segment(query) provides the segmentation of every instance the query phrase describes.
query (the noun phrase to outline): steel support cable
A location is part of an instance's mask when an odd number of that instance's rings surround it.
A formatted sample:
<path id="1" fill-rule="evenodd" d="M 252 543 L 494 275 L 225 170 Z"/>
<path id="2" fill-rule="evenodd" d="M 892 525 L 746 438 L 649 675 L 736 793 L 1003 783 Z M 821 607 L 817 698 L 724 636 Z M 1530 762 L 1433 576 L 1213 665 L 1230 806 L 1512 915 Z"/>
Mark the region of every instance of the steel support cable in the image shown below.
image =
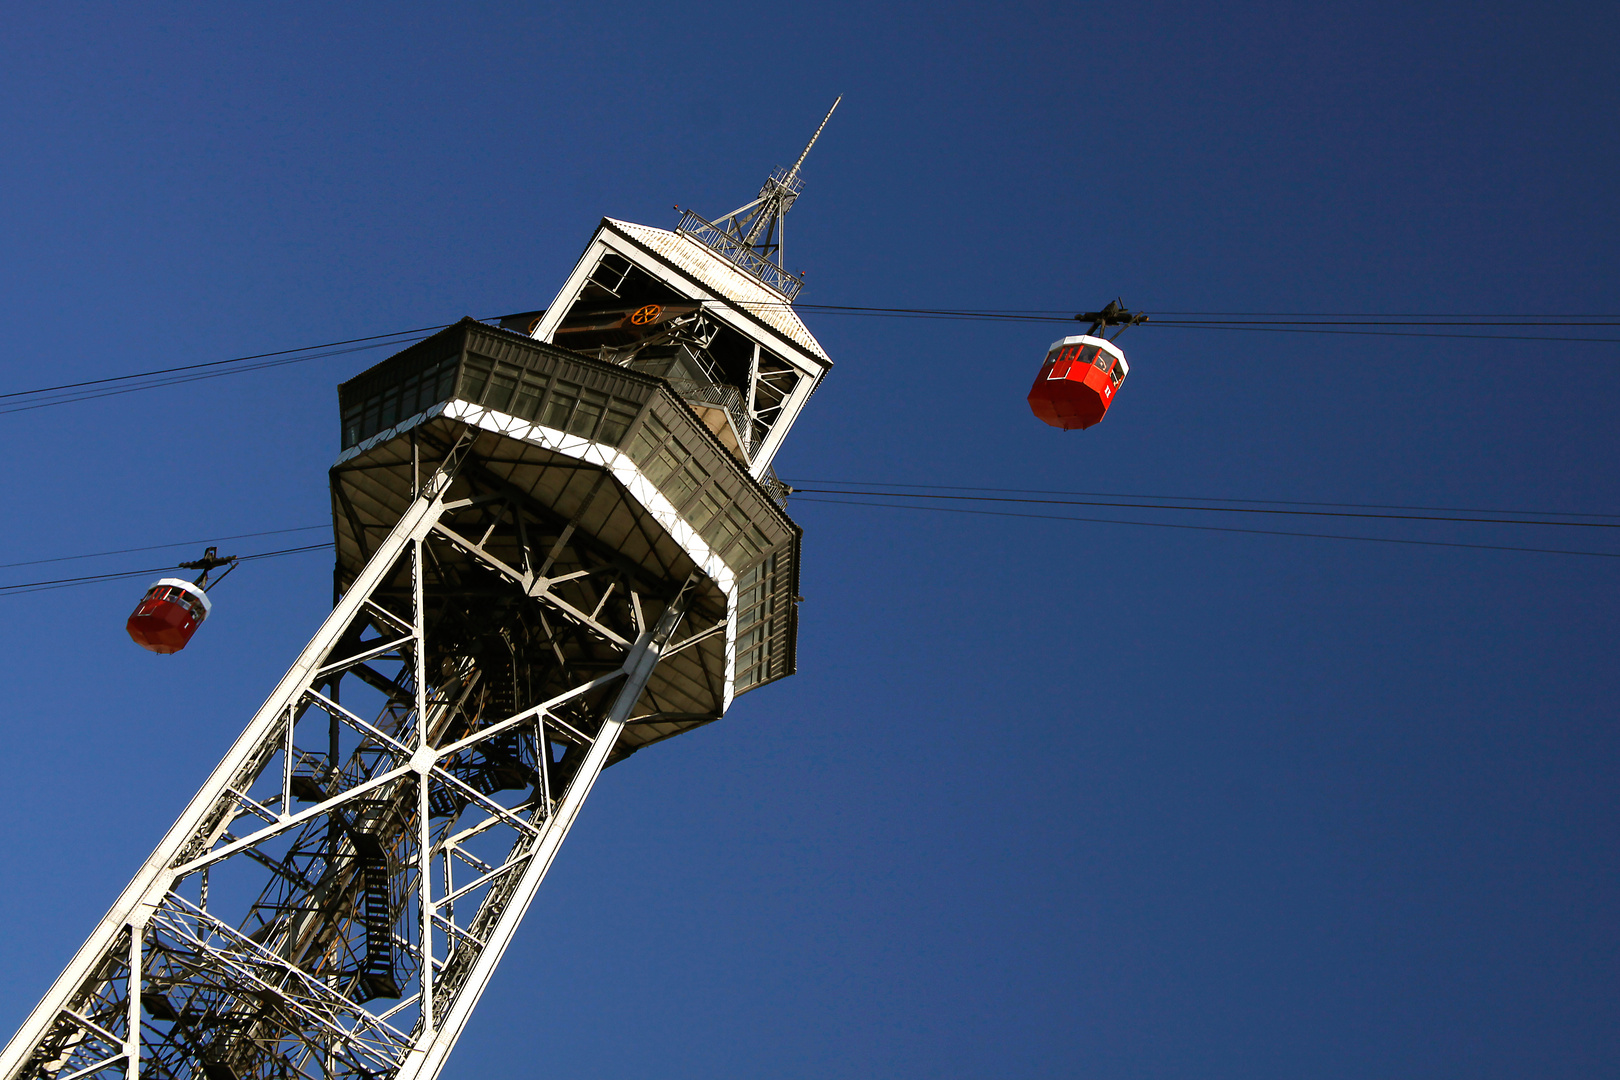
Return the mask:
<path id="1" fill-rule="evenodd" d="M 1252 318 L 1168 318 L 1161 316 L 1144 325 L 1251 326 L 1383 326 L 1406 327 L 1487 327 L 1520 328 L 1545 326 L 1554 327 L 1609 327 L 1620 326 L 1620 321 L 1555 321 L 1515 319 L 1507 321 L 1489 321 L 1464 319 L 1450 320 L 1429 317 L 1407 318 L 1402 317 L 1327 319 L 1287 318 L 1268 319 Z"/>
<path id="2" fill-rule="evenodd" d="M 1221 329 L 1386 336 L 1612 343 L 1620 343 L 1620 338 L 1595 338 L 1551 335 L 1463 334 L 1404 333 L 1392 330 L 1330 330 L 1327 326 L 1351 326 L 1436 327 L 1469 326 L 1484 328 L 1527 329 L 1537 327 L 1599 327 L 1620 326 L 1620 317 L 1609 315 L 1582 316 L 1568 315 L 1546 316 L 1445 316 L 1315 313 L 1303 313 L 1297 318 L 1284 313 L 1262 313 L 1264 324 L 1259 317 L 1241 318 L 1246 313 L 1166 313 L 1154 317 L 1144 325 L 1172 326 L 1190 329 Z M 752 307 L 777 306 L 829 314 L 935 319 L 1037 322 L 1075 322 L 1074 314 L 1057 311 L 964 309 L 882 308 L 845 305 L 784 304 L 748 305 Z M 1326 317 L 1352 321 L 1329 323 L 1309 322 L 1305 319 Z M 1176 315 L 1196 317 L 1178 319 Z"/>
<path id="3" fill-rule="evenodd" d="M 1141 325 L 1186 329 L 1367 336 L 1386 336 L 1420 338 L 1515 341 L 1552 341 L 1586 343 L 1620 343 L 1620 338 L 1555 335 L 1433 333 L 1387 330 L 1332 329 L 1304 324 L 1284 326 L 1244 324 L 1219 324 L 1154 320 Z M 911 313 L 842 310 L 822 312 L 827 314 L 866 315 L 882 317 L 954 320 L 990 320 L 1045 323 L 1075 323 L 1071 315 L 1003 315 L 984 313 Z M 1620 325 L 1620 323 L 1572 323 L 1543 325 L 1597 326 Z M 1484 324 L 1524 329 L 1534 325 L 1520 322 L 1511 324 Z M 1383 325 L 1410 326 L 1430 325 L 1411 323 L 1392 323 Z M 1348 325 L 1370 326 L 1378 323 L 1360 323 Z"/>
<path id="4" fill-rule="evenodd" d="M 800 502 L 904 509 L 1036 520 L 1066 521 L 1241 534 L 1322 539 L 1524 553 L 1533 553 L 1612 558 L 1620 558 L 1620 553 L 1562 549 L 1548 549 L 1509 545 L 1500 545 L 1302 532 L 1071 516 L 1034 514 L 901 503 L 888 503 L 847 500 L 809 498 Z"/>
<path id="5" fill-rule="evenodd" d="M 269 530 L 171 543 L 112 550 L 102 552 L 28 560 L 0 565 L 2 569 L 103 557 L 113 555 L 214 544 L 232 540 L 326 529 L 332 526 L 324 524 Z"/>
<path id="6" fill-rule="evenodd" d="M 1382 313 L 1356 312 L 1251 312 L 1161 311 L 1162 316 L 1229 318 L 1334 318 L 1370 320 L 1379 319 L 1435 319 L 1506 320 L 1518 325 L 1526 321 L 1550 319 L 1606 320 L 1620 320 L 1620 314 L 1536 313 L 1484 313 L 1476 312 L 1462 313 L 1426 312 Z"/>
<path id="7" fill-rule="evenodd" d="M 1148 503 L 1094 502 L 1082 500 L 1153 499 L 1192 502 L 1256 503 L 1271 506 L 1300 507 L 1330 507 L 1355 510 L 1411 510 L 1436 512 L 1440 515 L 1465 514 L 1510 514 L 1562 517 L 1605 518 L 1620 521 L 1620 515 L 1492 508 L 1465 508 L 1386 504 L 1354 504 L 1292 500 L 1271 500 L 1121 493 L 1099 493 L 1053 490 L 857 481 L 836 479 L 789 479 L 789 485 L 854 485 L 856 489 L 879 487 L 919 488 L 949 492 L 990 492 L 999 495 L 1044 495 L 1067 496 L 1074 500 L 1008 500 L 984 497 L 984 501 L 1023 501 L 1059 505 L 1115 506 L 1192 512 L 1235 509 L 1230 507 L 1179 506 L 1162 502 Z M 0 564 L 0 569 L 6 569 L 176 548 L 187 548 L 233 540 L 329 529 L 330 524 L 322 524 L 201 538 L 184 541 L 22 561 Z M 913 492 L 795 487 L 795 493 L 835 493 L 874 498 L 882 497 L 960 499 L 957 494 L 933 496 Z M 1412 516 L 1413 520 L 1495 522 L 1499 519 L 1479 519 L 1443 516 Z M 1504 521 L 1519 524 L 1591 524 L 1584 522 L 1533 521 L 1515 518 Z M 1319 516 L 1408 518 L 1404 515 L 1324 514 Z M 89 575 L 84 580 L 100 579 L 102 575 Z M 130 571 L 129 576 L 154 571 Z"/>
<path id="8" fill-rule="evenodd" d="M 1146 324 L 1178 329 L 1222 330 L 1245 332 L 1306 333 L 1313 334 L 1448 339 L 1546 342 L 1620 343 L 1620 338 L 1537 335 L 1430 333 L 1383 330 L 1364 330 L 1330 329 L 1302 326 L 1289 327 L 1275 326 L 1240 325 L 1182 324 L 1170 322 L 1159 322 Z M 1586 325 L 1609 325 L 1605 324 L 1581 324 Z"/>
<path id="9" fill-rule="evenodd" d="M 1261 320 L 1241 318 L 1219 323 L 1210 318 L 1177 320 L 1166 313 L 1139 325 L 1200 329 L 1249 330 L 1260 332 L 1334 334 L 1480 340 L 1524 341 L 1553 341 L 1587 343 L 1620 343 L 1620 338 L 1543 335 L 1416 333 L 1396 330 L 1330 329 L 1324 325 L 1293 319 L 1279 320 L 1280 325 L 1261 324 Z M 1076 323 L 1076 315 L 1062 311 L 962 309 L 892 308 L 771 302 L 716 300 L 746 311 L 764 308 L 786 308 L 823 314 L 916 319 L 1050 323 Z M 1486 316 L 1477 318 L 1500 321 L 1440 321 L 1435 316 L 1369 315 L 1355 321 L 1327 325 L 1356 326 L 1476 326 L 1481 328 L 1530 329 L 1538 326 L 1559 327 L 1599 327 L 1620 326 L 1620 316 Z M 1553 318 L 1578 321 L 1546 321 Z M 1469 318 L 1464 316 L 1447 316 L 1451 319 Z M 1238 313 L 1210 313 L 1216 316 Z"/>
<path id="10" fill-rule="evenodd" d="M 1461 514 L 1466 513 L 1534 515 L 1546 517 L 1574 517 L 1620 519 L 1620 515 L 1583 512 L 1564 512 L 1544 510 L 1518 510 L 1494 508 L 1465 508 L 1394 504 L 1353 504 L 1317 501 L 1256 499 L 1225 497 L 1216 498 L 1179 495 L 1147 495 L 1136 493 L 1100 493 L 1057 490 L 922 484 L 887 481 L 873 482 L 823 478 L 783 479 L 788 484 L 814 484 L 853 485 L 859 487 L 891 487 L 953 491 L 991 492 L 1002 494 L 1058 495 L 1085 498 L 1178 500 L 1192 502 L 1254 503 L 1267 505 L 1329 507 L 1354 509 L 1411 510 Z"/>
<path id="11" fill-rule="evenodd" d="M 1552 314 L 1542 315 L 1429 313 L 1319 313 L 1179 312 L 1169 311 L 1153 314 L 1149 325 L 1164 325 L 1175 319 L 1184 319 L 1202 324 L 1215 321 L 1246 324 L 1270 322 L 1292 325 L 1372 325 L 1499 326 L 1509 328 L 1541 325 L 1552 326 L 1620 326 L 1620 314 L 1589 315 Z M 888 307 L 772 302 L 733 301 L 751 307 L 785 307 L 829 313 L 841 312 L 875 315 L 921 315 L 965 318 L 1079 321 L 1072 311 L 1049 309 L 963 309 Z M 1306 322 L 1323 319 L 1337 320 L 1330 323 Z"/>
<path id="12" fill-rule="evenodd" d="M 378 340 L 385 338 L 393 338 L 445 329 L 445 323 L 436 326 L 404 330 L 295 348 L 167 368 L 58 385 L 27 391 L 0 393 L 0 399 L 22 397 L 122 381 L 236 364 L 258 359 L 285 356 L 290 354 Z"/>
<path id="13" fill-rule="evenodd" d="M 1619 553 L 1329 534 L 1056 515 L 1033 514 L 926 505 L 920 502 L 902 503 L 872 501 L 877 499 L 896 498 L 1065 506 L 1110 507 L 1188 512 L 1240 512 L 1386 520 L 1411 520 L 1454 523 L 1564 525 L 1616 528 L 1620 525 L 1602 523 L 1423 515 L 1347 513 L 1114 502 L 1095 500 L 1060 500 L 928 494 L 824 488 L 794 488 L 794 500 L 811 503 L 912 509 L 1041 520 L 1073 521 L 1306 538 L 1314 538 L 1599 557 L 1620 557 Z M 142 576 L 174 569 L 166 566 L 5 585 L 0 585 L 0 595 L 11 595 Z M 187 546 L 211 542 L 205 539 L 0 565 L 5 568 Z M 242 556 L 243 562 L 332 548 L 329 542 Z M 324 524 L 211 538 L 215 541 L 324 529 Z M 802 498 L 806 495 L 854 495 L 853 499 Z M 1290 503 L 1294 505 L 1358 506 L 1363 504 Z M 979 489 L 997 491 L 1017 491 L 1021 489 Z M 1516 511 L 1486 511 L 1511 514 Z M 1088 494 L 1059 492 L 1053 494 Z"/>
<path id="14" fill-rule="evenodd" d="M 1331 326 L 1354 327 L 1474 326 L 1479 328 L 1530 329 L 1536 327 L 1620 326 L 1620 315 L 1491 316 L 1327 313 L 1231 313 L 1165 312 L 1146 325 L 1188 328 L 1482 339 L 1616 343 L 1620 339 L 1533 335 L 1499 335 L 1413 334 L 1390 330 L 1327 329 Z M 406 343 L 454 324 L 435 325 L 281 350 L 0 394 L 0 402 L 17 402 L 9 407 L 0 406 L 0 415 L 202 379 L 218 374 L 242 372 Z M 1061 311 L 866 307 L 851 305 L 790 304 L 785 302 L 730 302 L 741 308 L 783 307 L 829 314 L 994 321 L 1075 322 L 1073 314 Z M 157 381 L 106 390 L 93 389 L 145 379 Z M 1354 320 L 1327 324 L 1307 322 L 1308 317 Z M 496 322 L 509 316 L 491 316 L 480 321 Z M 49 400 L 39 400 L 43 395 L 60 395 Z"/>
<path id="15" fill-rule="evenodd" d="M 316 359 L 417 342 L 421 337 L 409 337 L 338 349 L 323 350 L 304 355 L 213 371 L 205 371 L 150 380 L 117 387 L 89 389 L 59 394 L 45 400 L 12 401 L 8 406 L 0 406 L 0 416 L 59 405 L 75 403 L 170 386 L 239 374 L 298 363 Z"/>
<path id="16" fill-rule="evenodd" d="M 0 586 L 0 596 L 13 595 L 120 579 L 139 577 L 177 570 L 173 565 L 160 567 L 31 582 Z M 238 557 L 238 562 L 248 562 L 306 552 L 332 549 L 332 543 L 324 543 L 289 548 Z"/>
<path id="17" fill-rule="evenodd" d="M 831 488 L 794 488 L 793 493 L 866 496 L 878 498 L 896 498 L 1042 505 L 1049 506 L 1076 506 L 1218 513 L 1237 513 L 1363 519 L 1601 528 L 1606 529 L 1620 528 L 1620 522 L 1559 521 L 1540 519 L 1467 517 L 1433 514 L 1429 515 L 1294 509 L 1272 509 L 1257 507 L 1230 507 L 1106 501 L 1023 498 L 1000 496 L 938 494 L 888 491 L 865 491 Z"/>
<path id="18" fill-rule="evenodd" d="M 1326 325 L 1408 327 L 1501 327 L 1505 329 L 1534 329 L 1538 324 L 1547 327 L 1607 327 L 1620 324 L 1620 316 L 1486 316 L 1398 314 L 1322 313 L 1222 313 L 1218 311 L 1167 311 L 1144 325 L 1178 325 L 1200 329 L 1258 329 L 1305 330 Z M 333 350 L 350 345 L 363 348 L 384 348 L 417 335 L 431 334 L 455 324 L 444 323 L 278 350 L 112 376 L 0 393 L 0 402 L 107 385 L 228 367 L 243 372 L 341 354 L 317 350 Z M 870 308 L 853 304 L 794 304 L 775 301 L 720 301 L 744 308 L 789 308 L 826 314 L 856 314 L 879 317 L 931 317 L 935 319 L 982 319 L 986 321 L 1043 322 L 1075 322 L 1071 313 L 1030 309 L 935 308 Z M 1606 343 L 1615 338 L 1532 337 L 1527 340 L 1595 340 Z M 482 322 L 496 322 L 510 316 L 488 316 Z M 1307 319 L 1340 319 L 1340 322 L 1307 322 Z M 1522 340 L 1508 335 L 1483 335 L 1508 340 Z M 267 364 L 248 364 L 262 358 Z M 1416 335 L 1420 337 L 1444 337 L 1448 335 Z"/>
<path id="19" fill-rule="evenodd" d="M 451 323 L 409 329 L 325 343 L 123 375 L 87 380 L 24 391 L 0 393 L 0 402 L 33 399 L 9 406 L 0 405 L 0 415 L 21 411 L 210 378 L 220 375 L 240 373 L 413 342 L 455 324 Z M 144 379 L 155 380 L 137 385 L 101 390 L 95 388 Z M 480 321 L 493 322 L 508 316 L 494 316 Z M 49 400 L 38 400 L 45 395 L 59 395 Z"/>

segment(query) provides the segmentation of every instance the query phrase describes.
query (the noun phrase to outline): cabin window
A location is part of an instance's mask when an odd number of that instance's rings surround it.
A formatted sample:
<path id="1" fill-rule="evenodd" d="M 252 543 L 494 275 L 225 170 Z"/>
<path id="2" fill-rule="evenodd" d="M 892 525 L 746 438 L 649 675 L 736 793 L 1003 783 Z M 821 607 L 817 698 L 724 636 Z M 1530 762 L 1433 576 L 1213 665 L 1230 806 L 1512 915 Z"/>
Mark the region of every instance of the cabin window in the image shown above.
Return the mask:
<path id="1" fill-rule="evenodd" d="M 710 549 L 722 554 L 727 550 L 745 523 L 736 513 L 729 511 L 718 516 L 711 526 L 713 533 Z"/>
<path id="2" fill-rule="evenodd" d="M 611 402 L 599 436 L 599 441 L 616 446 L 619 445 L 635 418 L 634 413 L 622 411 L 622 407 L 616 407 L 616 403 Z"/>
<path id="3" fill-rule="evenodd" d="M 660 486 L 681 466 L 682 462 L 689 458 L 689 453 L 677 440 L 671 439 L 668 445 L 661 450 L 644 468 L 644 472 L 653 483 Z"/>
<path id="4" fill-rule="evenodd" d="M 656 447 L 661 444 L 670 431 L 654 414 L 649 413 L 639 428 L 632 442 L 631 453 L 633 458 L 639 462 L 645 461 Z"/>
<path id="5" fill-rule="evenodd" d="M 1112 368 L 1110 375 L 1113 385 L 1117 388 L 1122 382 L 1125 375 L 1125 367 L 1123 363 L 1115 363 Z"/>
<path id="6" fill-rule="evenodd" d="M 535 418 L 544 389 L 543 385 L 525 378 L 522 382 L 512 410 L 513 414 L 522 418 L 531 420 Z"/>
<path id="7" fill-rule="evenodd" d="M 400 417 L 414 415 L 418 410 L 416 404 L 420 380 L 418 376 L 412 376 L 402 383 Z"/>
<path id="8" fill-rule="evenodd" d="M 1061 380 L 1067 378 L 1074 362 L 1078 359 L 1084 361 L 1082 355 L 1082 347 L 1077 345 L 1070 345 L 1054 350 L 1049 354 L 1049 358 L 1052 362 L 1052 366 L 1047 376 L 1049 380 Z"/>
<path id="9" fill-rule="evenodd" d="M 758 566 L 744 578 L 745 586 L 739 590 L 738 608 L 739 612 L 747 612 L 758 603 L 764 594 L 764 576 L 758 573 Z"/>
<path id="10" fill-rule="evenodd" d="M 670 503 L 678 509 L 683 506 L 702 484 L 706 478 L 706 474 L 692 461 L 664 486 L 664 492 Z"/>
<path id="11" fill-rule="evenodd" d="M 469 356 L 462 373 L 462 384 L 460 395 L 464 400 L 475 403 L 479 402 L 486 387 L 491 368 L 491 362 L 483 358 Z"/>
<path id="12" fill-rule="evenodd" d="M 606 395 L 583 389 L 579 404 L 571 421 L 567 427 L 568 432 L 578 435 L 588 437 L 593 434 L 598 421 L 604 412 L 607 401 Z"/>
<path id="13" fill-rule="evenodd" d="M 161 587 L 153 589 L 148 599 L 174 603 L 184 608 L 194 620 L 200 621 L 203 616 L 201 603 L 187 591 L 173 587 Z"/>
<path id="14" fill-rule="evenodd" d="M 546 405 L 542 422 L 545 426 L 564 431 L 577 400 L 576 395 L 582 390 L 578 386 L 558 380 L 554 385 L 551 396 Z"/>
<path id="15" fill-rule="evenodd" d="M 1077 358 L 1078 362 L 1085 364 L 1090 364 L 1094 362 L 1100 351 L 1099 346 L 1093 345 L 1087 345 L 1082 347 Z"/>
<path id="16" fill-rule="evenodd" d="M 1099 350 L 1093 361 L 1094 366 L 1099 370 L 1107 372 L 1114 361 L 1114 355 L 1105 351 Z"/>
<path id="17" fill-rule="evenodd" d="M 437 388 L 435 392 L 435 400 L 443 400 L 453 396 L 455 380 L 457 373 L 457 361 L 453 358 L 440 363 L 437 375 Z"/>
<path id="18" fill-rule="evenodd" d="M 490 408 L 501 411 L 506 411 L 511 401 L 517 382 L 516 376 L 498 370 L 492 375 L 485 405 Z"/>
<path id="19" fill-rule="evenodd" d="M 720 496 L 712 490 L 703 495 L 698 504 L 691 512 L 688 519 L 695 529 L 703 530 L 712 519 L 723 511 L 724 504 Z"/>
<path id="20" fill-rule="evenodd" d="M 764 553 L 769 548 L 769 538 L 756 526 L 750 525 L 739 535 L 738 542 L 744 554 L 738 561 L 749 561 Z"/>
<path id="21" fill-rule="evenodd" d="M 351 405 L 344 412 L 343 420 L 344 432 L 344 448 L 357 444 L 360 440 L 360 428 L 362 417 L 362 409 L 356 405 Z"/>

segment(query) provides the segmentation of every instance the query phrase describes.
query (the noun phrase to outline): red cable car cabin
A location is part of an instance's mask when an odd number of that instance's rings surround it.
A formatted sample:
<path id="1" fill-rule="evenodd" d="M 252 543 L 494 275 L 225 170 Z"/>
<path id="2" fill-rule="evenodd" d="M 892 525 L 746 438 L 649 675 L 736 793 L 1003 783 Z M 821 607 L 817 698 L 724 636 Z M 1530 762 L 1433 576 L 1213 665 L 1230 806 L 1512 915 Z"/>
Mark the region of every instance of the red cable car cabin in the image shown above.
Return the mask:
<path id="1" fill-rule="evenodd" d="M 209 613 L 211 604 L 202 588 L 195 584 L 178 578 L 164 578 L 155 583 L 147 592 L 129 618 L 126 627 L 130 636 L 137 644 L 154 653 L 171 654 L 182 650 Z"/>
<path id="2" fill-rule="evenodd" d="M 1034 414 L 1047 424 L 1067 430 L 1084 429 L 1094 425 L 1102 419 L 1119 387 L 1128 373 L 1128 365 L 1122 352 L 1111 342 L 1099 337 L 1082 335 L 1066 337 L 1052 345 L 1027 399 Z"/>

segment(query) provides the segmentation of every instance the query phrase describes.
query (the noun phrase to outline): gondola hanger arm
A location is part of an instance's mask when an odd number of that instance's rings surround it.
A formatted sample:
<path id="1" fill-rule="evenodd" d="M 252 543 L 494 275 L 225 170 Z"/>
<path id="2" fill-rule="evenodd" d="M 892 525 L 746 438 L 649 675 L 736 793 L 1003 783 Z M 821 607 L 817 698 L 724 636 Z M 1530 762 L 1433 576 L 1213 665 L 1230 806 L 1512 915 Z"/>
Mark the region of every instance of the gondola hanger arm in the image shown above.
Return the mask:
<path id="1" fill-rule="evenodd" d="M 1099 311 L 1078 313 L 1074 317 L 1075 321 L 1091 322 L 1093 326 L 1086 332 L 1090 336 L 1103 337 L 1107 340 L 1115 340 L 1127 328 L 1148 322 L 1150 317 L 1144 313 L 1132 312 L 1122 306 L 1120 299 L 1116 298 Z M 1119 328 L 1111 338 L 1107 338 L 1104 332 L 1111 325 Z"/>

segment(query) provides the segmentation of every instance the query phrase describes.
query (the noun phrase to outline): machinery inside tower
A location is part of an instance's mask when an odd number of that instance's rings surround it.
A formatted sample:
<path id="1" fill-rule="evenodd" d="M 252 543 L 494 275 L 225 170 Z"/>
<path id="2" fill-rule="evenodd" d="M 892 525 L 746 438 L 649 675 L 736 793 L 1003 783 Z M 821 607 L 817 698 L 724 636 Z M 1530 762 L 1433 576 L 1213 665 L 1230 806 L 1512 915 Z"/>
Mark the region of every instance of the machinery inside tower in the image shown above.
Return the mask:
<path id="1" fill-rule="evenodd" d="M 557 344 L 578 352 L 666 379 L 718 437 L 745 465 L 779 418 L 783 407 L 802 375 L 792 365 L 708 314 L 709 302 L 685 297 L 618 254 L 607 252 L 601 257 L 553 335 Z"/>

